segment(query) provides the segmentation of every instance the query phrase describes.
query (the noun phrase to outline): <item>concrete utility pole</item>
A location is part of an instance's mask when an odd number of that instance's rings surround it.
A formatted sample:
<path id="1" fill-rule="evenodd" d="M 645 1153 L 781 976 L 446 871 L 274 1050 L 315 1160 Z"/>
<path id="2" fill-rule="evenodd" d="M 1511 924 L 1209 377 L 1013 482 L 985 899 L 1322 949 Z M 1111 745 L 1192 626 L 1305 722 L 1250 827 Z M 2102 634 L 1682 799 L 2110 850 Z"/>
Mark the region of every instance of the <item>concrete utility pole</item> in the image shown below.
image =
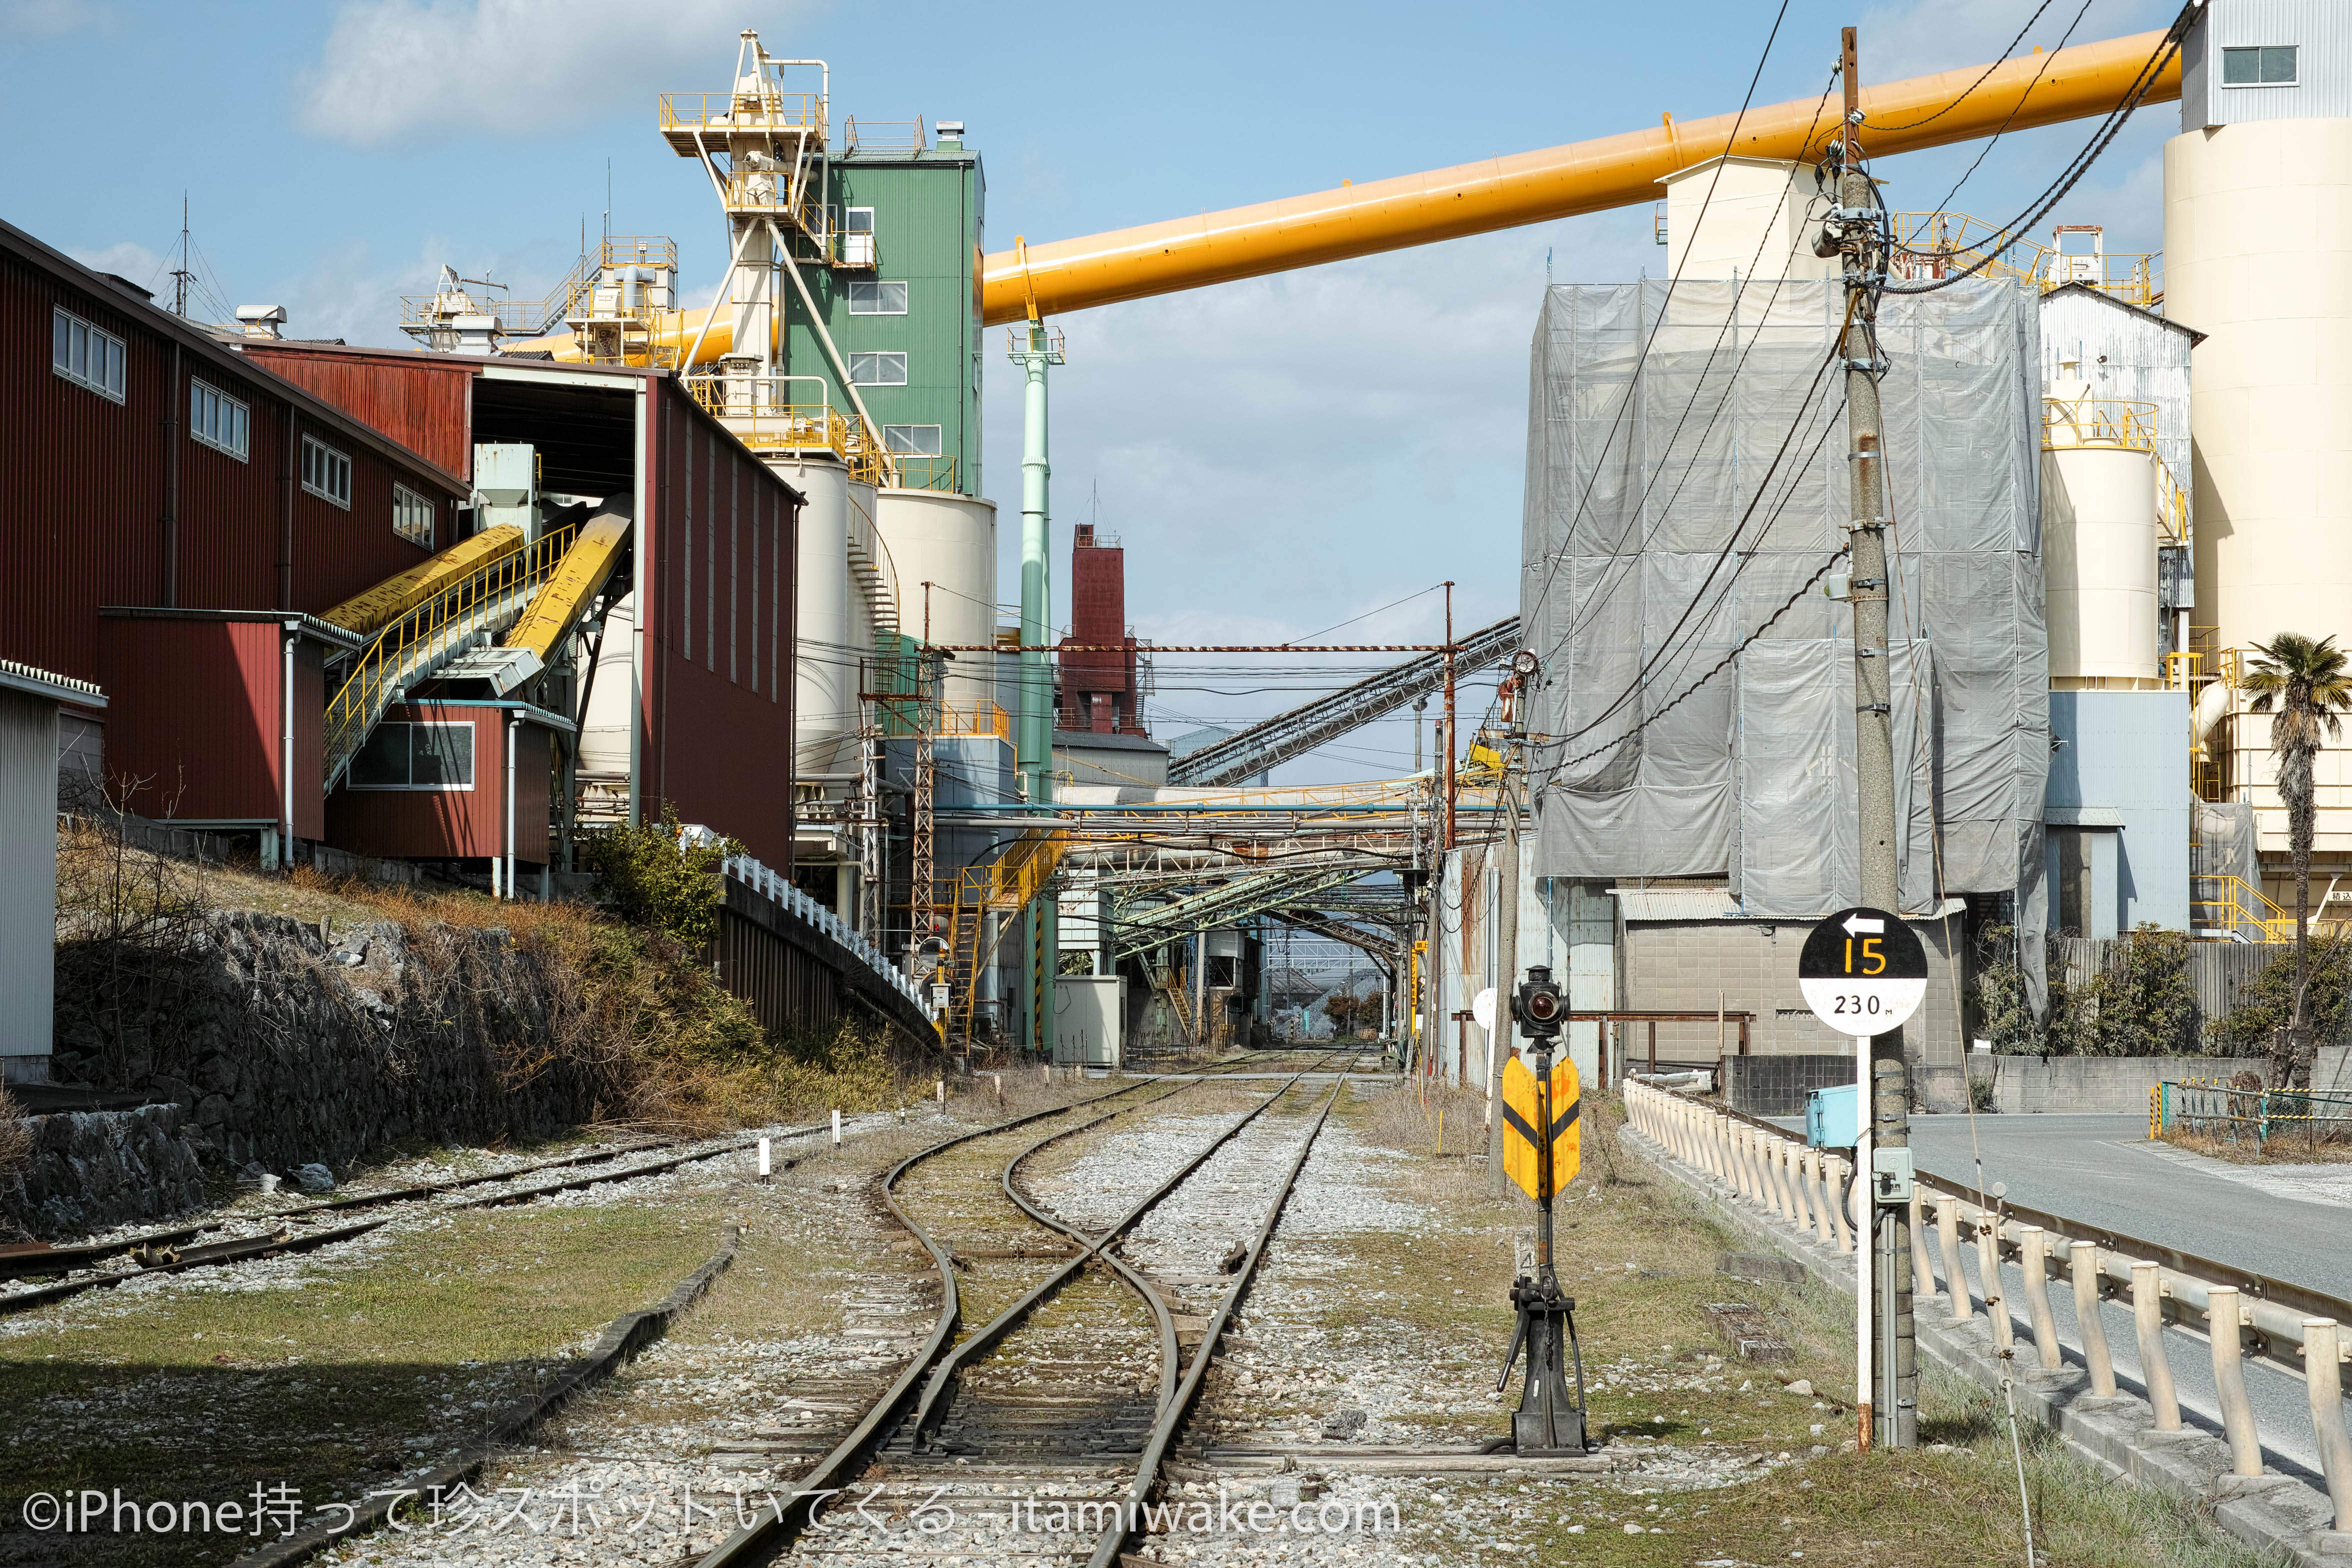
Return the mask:
<path id="1" fill-rule="evenodd" d="M 1504 1123 L 1501 1114 L 1501 1074 L 1511 1049 L 1508 1003 L 1517 983 L 1517 955 L 1518 938 L 1519 867 L 1518 807 L 1511 770 L 1517 758 L 1520 726 L 1514 712 L 1506 743 L 1505 763 L 1498 787 L 1498 805 L 1504 826 L 1501 865 L 1497 880 L 1497 953 L 1495 1007 L 1488 1033 L 1487 1090 L 1487 1169 L 1489 1195 L 1504 1196 L 1510 1186 L 1504 1170 Z"/>
<path id="2" fill-rule="evenodd" d="M 1853 611 L 1861 901 L 1900 915 L 1888 615 L 1890 599 L 1882 470 L 1879 379 L 1885 371 L 1874 330 L 1877 275 L 1885 264 L 1876 200 L 1854 137 L 1860 122 L 1857 32 L 1849 26 L 1843 33 L 1842 68 L 1844 110 L 1839 225 L 1848 309 L 1843 343 L 1850 443 L 1850 600 Z M 1896 1448 L 1916 1447 L 1917 1383 L 1907 1206 L 1877 1205 L 1867 1169 L 1856 1173 L 1872 1210 L 1881 1368 L 1874 1381 L 1877 1440 Z M 1900 1028 L 1871 1039 L 1864 1099 L 1871 1107 L 1872 1151 L 1907 1148 L 1908 1078 Z"/>

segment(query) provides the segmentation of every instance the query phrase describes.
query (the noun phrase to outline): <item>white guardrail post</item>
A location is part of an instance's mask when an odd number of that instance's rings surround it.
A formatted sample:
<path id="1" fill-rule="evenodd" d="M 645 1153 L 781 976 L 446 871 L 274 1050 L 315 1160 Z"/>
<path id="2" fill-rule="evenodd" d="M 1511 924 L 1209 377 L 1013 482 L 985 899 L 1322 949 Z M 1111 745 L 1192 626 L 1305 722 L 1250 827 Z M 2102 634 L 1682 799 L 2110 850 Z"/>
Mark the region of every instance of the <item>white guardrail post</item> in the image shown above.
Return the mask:
<path id="1" fill-rule="evenodd" d="M 2352 1531 L 2352 1438 L 2347 1438 L 2342 1410 L 2341 1367 L 2345 1346 L 2341 1329 L 2336 1319 L 2305 1318 L 2302 1322 L 2307 1390 L 2317 1447 L 2335 1512 L 2334 1526 L 2336 1531 Z"/>

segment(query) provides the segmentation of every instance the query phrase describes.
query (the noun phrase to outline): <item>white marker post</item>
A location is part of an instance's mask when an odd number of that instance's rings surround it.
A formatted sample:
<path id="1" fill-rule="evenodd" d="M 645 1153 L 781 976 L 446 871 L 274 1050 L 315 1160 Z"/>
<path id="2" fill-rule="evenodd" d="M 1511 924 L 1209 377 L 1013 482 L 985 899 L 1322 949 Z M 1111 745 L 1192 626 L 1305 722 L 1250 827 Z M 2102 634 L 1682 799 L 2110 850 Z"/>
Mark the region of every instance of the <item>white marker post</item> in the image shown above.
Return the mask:
<path id="1" fill-rule="evenodd" d="M 1925 949 L 1899 916 L 1864 906 L 1842 910 L 1817 924 L 1809 934 L 1800 956 L 1800 989 L 1818 1019 L 1856 1042 L 1856 1092 L 1853 1199 L 1855 1226 L 1858 1448 L 1867 1453 L 1874 1439 L 1875 1339 L 1875 1250 L 1880 1239 L 1878 1180 L 1874 1170 L 1872 1038 L 1901 1026 L 1924 1002 L 1927 976 Z M 1889 1268 L 1907 1267 L 1907 1260 L 1889 1258 Z M 1889 1402 L 1885 1413 L 1891 1420 L 1899 1414 Z M 1907 1188 L 1895 1196 L 1907 1204 Z"/>
<path id="2" fill-rule="evenodd" d="M 944 1078 L 935 1080 L 935 1096 L 938 1104 L 943 1109 L 944 1105 Z"/>
<path id="3" fill-rule="evenodd" d="M 837 1147 L 842 1143 L 841 1120 L 841 1111 L 836 1108 L 831 1113 L 831 1133 L 833 1146 Z"/>
<path id="4" fill-rule="evenodd" d="M 772 1143 L 769 1138 L 763 1136 L 758 1140 L 757 1151 L 758 1156 L 758 1175 L 761 1182 L 768 1181 L 772 1174 Z"/>

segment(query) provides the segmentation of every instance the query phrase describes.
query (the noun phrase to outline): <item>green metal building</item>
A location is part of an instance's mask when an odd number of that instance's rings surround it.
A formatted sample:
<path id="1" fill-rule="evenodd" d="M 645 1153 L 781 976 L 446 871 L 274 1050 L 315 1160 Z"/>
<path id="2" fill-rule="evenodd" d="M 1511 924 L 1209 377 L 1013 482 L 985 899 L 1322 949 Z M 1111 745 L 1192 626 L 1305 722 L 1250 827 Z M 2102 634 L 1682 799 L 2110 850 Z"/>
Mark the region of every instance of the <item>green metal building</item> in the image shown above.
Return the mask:
<path id="1" fill-rule="evenodd" d="M 902 484 L 980 495 L 982 342 L 978 283 L 983 240 L 984 179 L 979 155 L 964 147 L 952 123 L 929 147 L 883 152 L 853 147 L 832 159 L 832 201 L 840 207 L 843 255 L 859 265 L 803 269 L 834 342 L 848 365 L 887 449 L 899 456 Z M 797 294 L 786 293 L 786 361 L 794 375 L 823 374 L 834 407 L 853 407 Z"/>

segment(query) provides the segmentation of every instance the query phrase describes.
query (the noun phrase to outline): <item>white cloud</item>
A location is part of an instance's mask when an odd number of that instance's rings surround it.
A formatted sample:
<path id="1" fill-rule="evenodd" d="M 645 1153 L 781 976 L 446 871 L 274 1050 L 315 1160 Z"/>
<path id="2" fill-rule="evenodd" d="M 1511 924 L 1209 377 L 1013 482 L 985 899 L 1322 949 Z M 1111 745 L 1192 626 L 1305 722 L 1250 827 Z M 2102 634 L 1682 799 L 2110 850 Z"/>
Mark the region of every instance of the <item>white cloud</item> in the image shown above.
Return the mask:
<path id="1" fill-rule="evenodd" d="M 54 39 L 87 28 L 110 25 L 114 19 L 111 6 L 90 0 L 0 0 L 0 40 L 16 41 Z"/>
<path id="2" fill-rule="evenodd" d="M 1975 0 L 1958 7 L 1946 0 L 1906 0 L 1900 4 L 1881 5 L 1865 12 L 1858 28 L 1862 79 L 1867 84 L 1988 64 L 2000 56 L 2043 0 Z M 2069 40 L 2070 45 L 2088 43 L 2166 26 L 2179 11 L 2174 0 L 2093 0 Z M 2053 48 L 2081 8 L 2080 0 L 2052 0 L 2018 49 Z"/>
<path id="3" fill-rule="evenodd" d="M 530 133 L 566 128 L 612 111 L 615 105 L 677 84 L 724 89 L 742 16 L 741 5 L 723 0 L 667 0 L 655 6 L 626 0 L 346 0 L 316 60 L 298 82 L 298 122 L 323 137 L 365 146 L 476 132 Z M 772 52 L 783 55 L 792 10 L 763 14 Z"/>
<path id="4" fill-rule="evenodd" d="M 165 274 L 173 264 L 173 258 L 166 258 L 145 246 L 131 242 L 121 242 L 101 248 L 74 248 L 68 251 L 74 260 L 97 271 L 112 274 L 153 290 L 161 290 L 169 283 Z"/>

